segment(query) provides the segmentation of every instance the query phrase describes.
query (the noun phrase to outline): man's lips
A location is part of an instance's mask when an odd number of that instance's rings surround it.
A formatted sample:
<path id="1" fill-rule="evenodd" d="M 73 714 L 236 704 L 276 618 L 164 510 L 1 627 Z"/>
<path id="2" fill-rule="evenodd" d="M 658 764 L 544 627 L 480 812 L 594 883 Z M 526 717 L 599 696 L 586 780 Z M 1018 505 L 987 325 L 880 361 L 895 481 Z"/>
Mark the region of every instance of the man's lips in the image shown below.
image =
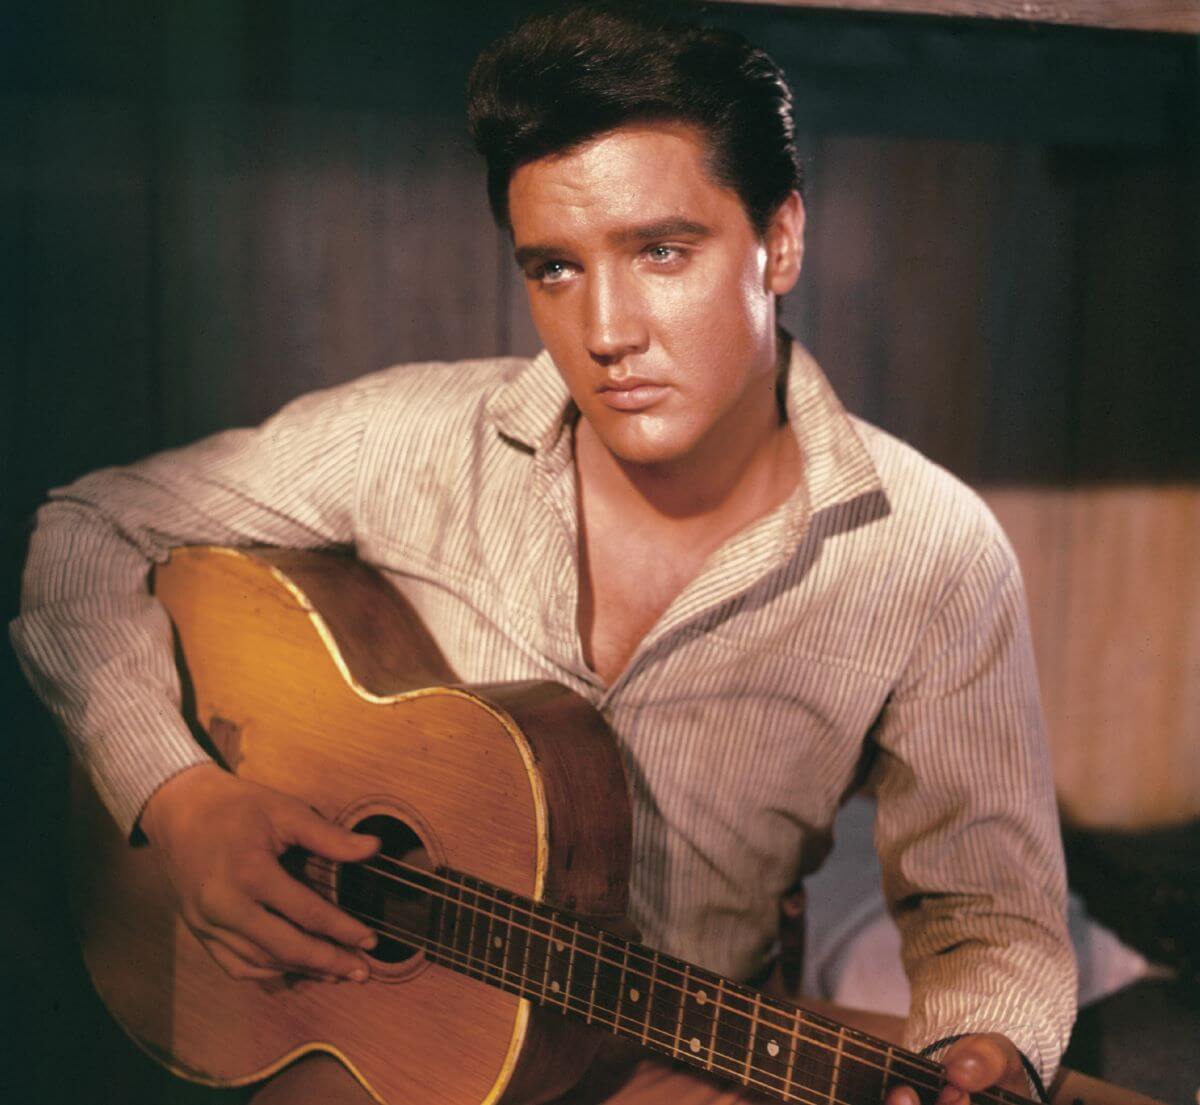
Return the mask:
<path id="1" fill-rule="evenodd" d="M 631 376 L 617 379 L 608 379 L 598 384 L 597 391 L 602 402 L 613 409 L 628 412 L 642 410 L 652 405 L 664 396 L 667 390 L 667 386 L 648 378 Z"/>

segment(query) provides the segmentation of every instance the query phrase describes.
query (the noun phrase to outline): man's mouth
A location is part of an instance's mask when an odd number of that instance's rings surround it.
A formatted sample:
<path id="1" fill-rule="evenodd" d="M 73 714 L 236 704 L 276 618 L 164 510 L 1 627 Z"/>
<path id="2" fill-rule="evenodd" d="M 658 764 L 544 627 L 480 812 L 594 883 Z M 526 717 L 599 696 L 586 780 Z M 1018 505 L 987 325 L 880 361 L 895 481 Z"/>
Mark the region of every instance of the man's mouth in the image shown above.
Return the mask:
<path id="1" fill-rule="evenodd" d="M 651 379 L 635 376 L 628 376 L 619 378 L 609 378 L 598 384 L 597 391 L 602 402 L 613 409 L 626 412 L 634 412 L 642 410 L 654 404 L 664 396 L 667 390 L 667 386 Z"/>

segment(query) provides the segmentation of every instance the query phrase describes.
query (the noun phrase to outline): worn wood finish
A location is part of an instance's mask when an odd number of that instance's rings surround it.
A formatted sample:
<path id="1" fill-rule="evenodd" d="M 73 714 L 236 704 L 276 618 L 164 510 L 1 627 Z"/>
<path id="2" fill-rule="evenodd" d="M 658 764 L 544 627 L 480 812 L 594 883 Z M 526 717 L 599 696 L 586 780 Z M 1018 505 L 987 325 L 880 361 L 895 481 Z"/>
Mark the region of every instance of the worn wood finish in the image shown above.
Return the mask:
<path id="1" fill-rule="evenodd" d="M 612 922 L 624 916 L 630 854 L 628 801 L 615 744 L 598 716 L 559 686 L 530 682 L 473 690 L 452 686 L 414 687 L 405 653 L 380 643 L 370 689 L 347 667 L 336 637 L 366 605 L 399 613 L 397 630 L 414 617 L 382 582 L 344 556 L 199 548 L 177 550 L 155 577 L 155 590 L 173 618 L 189 688 L 189 712 L 240 776 L 303 797 L 329 819 L 351 826 L 368 814 L 391 813 L 417 831 L 433 863 L 527 896 L 523 960 L 509 960 L 502 899 L 487 900 L 482 914 L 470 882 L 439 908 L 433 933 L 463 934 L 399 965 L 374 961 L 372 984 L 356 987 L 295 978 L 262 984 L 230 980 L 177 918 L 168 881 L 153 849 L 131 849 L 84 786 L 76 825 L 77 897 L 83 950 L 98 991 L 135 1040 L 172 1070 L 195 1080 L 225 1087 L 259 1080 L 311 1051 L 331 1051 L 363 1086 L 357 1089 L 321 1062 L 285 1078 L 262 1094 L 264 1102 L 358 1102 L 369 1094 L 390 1105 L 417 1099 L 477 1105 L 542 1102 L 569 1090 L 589 1066 L 599 1040 L 596 1030 L 561 1017 L 567 1007 L 626 1039 L 785 1100 L 804 1100 L 825 1083 L 834 1100 L 841 1067 L 820 1062 L 831 1049 L 847 1067 L 845 1091 L 850 1102 L 878 1100 L 891 1079 L 912 1080 L 930 1101 L 940 1085 L 940 1069 L 897 1046 L 899 1020 L 845 1010 L 849 1028 L 824 1018 L 843 1010 L 793 1006 L 776 981 L 762 993 L 572 920 L 569 960 L 559 930 L 542 929 L 542 949 L 529 965 L 538 919 L 565 920 L 557 909 L 575 910 Z M 680 1094 L 721 1105 L 742 1093 L 667 1067 L 642 1064 L 629 1082 L 612 1084 L 612 1102 L 633 1105 Z M 714 1002 L 726 1015 L 753 1019 L 742 1046 L 719 1036 Z M 492 964 L 501 971 L 487 988 L 447 967 L 465 955 L 469 971 Z M 552 944 L 571 966 L 549 985 Z M 1074 1089 L 1073 1100 L 1141 1100 Z M 596 1073 L 573 1099 L 594 1100 Z M 376 637 L 389 631 L 384 619 L 364 619 Z M 761 1040 L 774 1034 L 787 1041 L 784 1055 Z M 609 984 L 598 985 L 606 952 L 611 966 Z M 647 1069 L 656 1088 L 648 1096 L 639 1080 Z"/>
<path id="2" fill-rule="evenodd" d="M 736 2 L 760 3 L 791 7 L 808 7 L 889 13 L 1018 20 L 1024 21 L 1131 30 L 1200 34 L 1200 8 L 1194 0 L 736 0 Z"/>
<path id="3" fill-rule="evenodd" d="M 304 797 L 325 816 L 351 824 L 365 812 L 394 811 L 420 832 L 434 860 L 534 897 L 558 893 L 582 912 L 621 913 L 628 870 L 628 811 L 619 759 L 597 747 L 602 731 L 594 721 L 575 725 L 561 688 L 522 684 L 506 692 L 528 735 L 522 737 L 504 707 L 453 687 L 382 697 L 384 672 L 375 670 L 376 693 L 352 685 L 327 648 L 334 639 L 298 588 L 267 560 L 232 551 L 180 550 L 157 576 L 156 589 L 175 620 L 197 717 L 241 776 Z M 536 1099 L 570 1083 L 591 1057 L 585 1035 L 554 1023 L 555 1062 L 532 1071 L 526 1052 L 543 1059 L 547 1052 L 523 1000 L 430 965 L 364 988 L 302 980 L 267 987 L 234 982 L 215 966 L 181 921 L 168 919 L 173 904 L 150 849 L 133 849 L 93 811 L 79 825 L 77 848 L 82 871 L 103 874 L 78 881 L 83 950 L 97 988 L 134 1039 L 183 1075 L 222 1086 L 256 1080 L 312 1047 L 333 1050 L 384 1100 L 464 1102 Z M 574 806 L 598 804 L 613 817 L 593 841 L 571 838 L 581 823 Z M 354 578 L 342 592 L 350 608 L 373 596 Z M 408 677 L 394 673 L 395 686 L 412 688 Z"/>

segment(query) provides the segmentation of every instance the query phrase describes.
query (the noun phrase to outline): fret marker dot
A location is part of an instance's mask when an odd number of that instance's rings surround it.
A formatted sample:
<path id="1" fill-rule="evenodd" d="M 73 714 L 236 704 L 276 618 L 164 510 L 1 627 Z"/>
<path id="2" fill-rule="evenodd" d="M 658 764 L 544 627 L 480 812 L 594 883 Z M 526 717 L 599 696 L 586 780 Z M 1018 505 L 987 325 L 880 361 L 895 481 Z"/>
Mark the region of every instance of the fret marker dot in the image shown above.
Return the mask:
<path id="1" fill-rule="evenodd" d="M 706 991 L 700 990 L 695 994 L 698 1004 L 703 1005 L 707 1002 L 708 998 Z"/>
<path id="2" fill-rule="evenodd" d="M 640 992 L 636 988 L 632 988 L 629 992 L 630 1000 L 634 1002 L 638 1001 L 640 997 Z"/>
<path id="3" fill-rule="evenodd" d="M 555 941 L 555 947 L 556 951 L 560 953 L 564 951 L 565 947 L 563 943 L 559 941 Z"/>
<path id="4" fill-rule="evenodd" d="M 552 980 L 550 984 L 550 988 L 552 992 L 558 993 L 560 988 L 559 984 L 557 980 Z"/>
<path id="5" fill-rule="evenodd" d="M 493 940 L 494 947 L 498 949 L 503 946 L 503 940 L 497 936 Z"/>
<path id="6" fill-rule="evenodd" d="M 701 1040 L 697 1037 L 692 1037 L 689 1042 L 689 1046 L 693 1053 L 698 1053 L 701 1047 Z"/>
<path id="7" fill-rule="evenodd" d="M 781 1049 L 776 1041 L 773 1040 L 767 1043 L 767 1052 L 772 1057 L 777 1057 Z"/>

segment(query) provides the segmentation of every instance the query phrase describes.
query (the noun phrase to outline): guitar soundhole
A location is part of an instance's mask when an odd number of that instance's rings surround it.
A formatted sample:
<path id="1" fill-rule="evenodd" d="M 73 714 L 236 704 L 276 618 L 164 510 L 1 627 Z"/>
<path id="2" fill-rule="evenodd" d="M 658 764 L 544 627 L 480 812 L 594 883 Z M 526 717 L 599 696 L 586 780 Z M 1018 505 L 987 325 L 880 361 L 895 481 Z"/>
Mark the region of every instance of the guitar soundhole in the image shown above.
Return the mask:
<path id="1" fill-rule="evenodd" d="M 353 829 L 378 836 L 382 841 L 381 851 L 364 864 L 342 864 L 337 877 L 336 898 L 338 904 L 376 931 L 379 941 L 370 957 L 386 964 L 399 964 L 420 953 L 419 940 L 428 932 L 430 897 L 421 887 L 413 885 L 414 875 L 410 868 L 431 869 L 428 854 L 420 838 L 412 828 L 397 818 L 376 813 L 353 824 Z M 407 942 L 406 936 L 412 937 L 415 942 Z M 418 873 L 414 881 L 422 881 Z"/>

